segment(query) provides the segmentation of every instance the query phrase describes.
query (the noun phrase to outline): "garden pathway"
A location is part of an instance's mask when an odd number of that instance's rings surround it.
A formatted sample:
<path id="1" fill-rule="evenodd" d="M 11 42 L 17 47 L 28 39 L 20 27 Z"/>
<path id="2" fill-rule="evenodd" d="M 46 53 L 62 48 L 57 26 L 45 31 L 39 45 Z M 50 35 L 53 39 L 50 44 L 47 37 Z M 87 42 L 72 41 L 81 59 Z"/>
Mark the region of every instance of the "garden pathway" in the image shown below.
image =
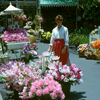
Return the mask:
<path id="1" fill-rule="evenodd" d="M 70 57 L 71 63 L 76 64 L 77 67 L 82 69 L 83 73 L 83 83 L 79 85 L 73 86 L 71 86 L 70 97 L 66 100 L 100 100 L 100 64 L 97 63 L 97 60 L 88 60 L 84 58 L 79 58 L 77 51 L 74 49 L 69 48 L 71 49 L 69 49 L 70 53 Z M 5 86 L 1 81 L 0 83 L 0 94 L 1 92 L 0 100 L 2 100 L 3 97 L 3 100 L 13 100 L 11 99 L 7 99 L 8 94 L 12 93 L 10 91 L 6 91 Z M 38 42 L 37 45 L 39 49 L 38 50 L 38 55 L 40 55 L 43 53 L 41 52 L 47 51 L 47 50 L 49 46 L 49 44 L 43 43 Z M 35 56 L 34 61 L 37 61 L 38 59 L 38 57 L 36 57 Z M 2 95 L 2 99 L 1 97 Z M 15 98 L 14 100 L 16 100 Z"/>

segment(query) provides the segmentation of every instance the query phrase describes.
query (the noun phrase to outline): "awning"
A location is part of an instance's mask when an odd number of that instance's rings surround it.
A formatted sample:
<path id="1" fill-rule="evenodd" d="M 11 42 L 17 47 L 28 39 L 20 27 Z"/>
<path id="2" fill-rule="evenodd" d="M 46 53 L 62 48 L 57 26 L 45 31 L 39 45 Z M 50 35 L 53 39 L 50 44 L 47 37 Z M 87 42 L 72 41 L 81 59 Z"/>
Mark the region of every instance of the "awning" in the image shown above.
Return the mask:
<path id="1" fill-rule="evenodd" d="M 62 6 L 77 6 L 78 4 L 77 0 L 40 0 L 40 6 L 45 7 L 50 7 L 55 6 L 53 7 Z"/>

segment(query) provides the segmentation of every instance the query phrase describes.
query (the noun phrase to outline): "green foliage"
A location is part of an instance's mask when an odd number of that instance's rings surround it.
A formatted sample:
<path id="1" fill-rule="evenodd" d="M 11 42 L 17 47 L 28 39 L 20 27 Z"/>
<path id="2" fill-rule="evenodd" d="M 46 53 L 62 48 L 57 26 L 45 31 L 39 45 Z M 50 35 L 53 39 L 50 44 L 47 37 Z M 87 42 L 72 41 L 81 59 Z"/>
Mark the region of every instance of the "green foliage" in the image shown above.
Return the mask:
<path id="1" fill-rule="evenodd" d="M 83 10 L 84 10 L 83 17 L 86 21 L 98 22 L 98 19 L 100 22 L 100 16 L 99 18 L 100 14 L 100 3 L 98 3 L 98 0 L 94 0 L 91 2 L 90 0 L 86 3 L 88 4 L 84 4 L 80 5 Z"/>
<path id="2" fill-rule="evenodd" d="M 88 43 L 89 45 L 89 38 L 88 34 L 90 33 L 88 29 L 85 28 L 84 30 L 82 27 L 78 30 L 76 30 L 69 35 L 69 45 L 75 45 L 76 48 L 79 44 L 84 44 Z"/>
<path id="3" fill-rule="evenodd" d="M 35 17 L 33 21 L 33 22 L 35 25 L 35 30 L 39 30 L 39 23 L 38 19 L 39 15 L 37 15 L 39 14 L 35 15 Z"/>

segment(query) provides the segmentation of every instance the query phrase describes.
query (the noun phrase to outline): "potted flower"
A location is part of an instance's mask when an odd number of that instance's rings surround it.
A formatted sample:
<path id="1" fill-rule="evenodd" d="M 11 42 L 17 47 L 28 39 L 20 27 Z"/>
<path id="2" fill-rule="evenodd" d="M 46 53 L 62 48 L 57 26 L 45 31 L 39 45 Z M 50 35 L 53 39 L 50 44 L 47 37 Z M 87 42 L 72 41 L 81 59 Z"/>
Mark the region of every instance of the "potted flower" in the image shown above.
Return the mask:
<path id="1" fill-rule="evenodd" d="M 36 82 L 31 83 L 31 85 L 30 89 L 28 88 L 24 88 L 22 92 L 21 91 L 21 95 L 20 98 L 23 99 L 28 99 L 33 98 L 33 100 L 36 96 L 38 98 L 36 100 L 40 99 L 41 100 L 48 100 L 46 99 L 50 100 L 54 99 L 55 100 L 56 98 L 60 98 L 60 100 L 64 100 L 65 96 L 62 90 L 61 86 L 57 81 L 53 80 L 53 78 L 49 75 L 48 75 L 42 79 L 38 80 L 34 81 Z"/>
<path id="2" fill-rule="evenodd" d="M 48 69 L 47 74 L 53 75 L 51 76 L 62 85 L 63 92 L 64 92 L 66 97 L 68 97 L 70 92 L 71 85 L 76 84 L 74 85 L 79 84 L 84 80 L 81 79 L 83 74 L 82 75 L 82 70 L 79 68 L 74 64 L 70 65 L 72 66 L 63 65 L 60 63 L 56 64 L 58 65 L 55 65 L 51 64 L 53 65 L 48 65 L 49 71 Z"/>
<path id="3" fill-rule="evenodd" d="M 97 40 L 93 42 L 93 46 L 95 50 L 96 48 L 96 53 L 95 54 L 98 60 L 99 58 L 100 60 L 100 41 L 98 40 Z"/>
<path id="4" fill-rule="evenodd" d="M 24 45 L 23 50 L 23 54 L 26 55 L 27 60 L 28 59 L 30 55 L 38 56 L 36 55 L 38 55 L 37 48 L 38 50 L 37 45 L 36 43 L 28 43 Z"/>
<path id="5" fill-rule="evenodd" d="M 77 52 L 78 50 L 79 57 L 84 57 L 84 51 L 88 49 L 91 49 L 91 46 L 90 45 L 86 43 L 87 44 L 80 44 L 77 48 Z"/>

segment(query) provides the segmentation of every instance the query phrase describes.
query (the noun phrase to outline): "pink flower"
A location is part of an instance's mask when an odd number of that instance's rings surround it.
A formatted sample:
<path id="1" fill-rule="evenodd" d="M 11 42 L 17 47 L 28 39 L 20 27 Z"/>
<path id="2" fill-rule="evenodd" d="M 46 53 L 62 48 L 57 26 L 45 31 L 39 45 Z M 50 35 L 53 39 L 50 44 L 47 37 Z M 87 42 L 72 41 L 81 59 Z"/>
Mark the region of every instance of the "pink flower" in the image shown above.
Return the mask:
<path id="1" fill-rule="evenodd" d="M 43 58 L 43 55 L 40 55 L 39 58 Z"/>
<path id="2" fill-rule="evenodd" d="M 48 88 L 44 88 L 46 89 L 43 89 L 43 94 L 49 94 L 49 92 Z"/>
<path id="3" fill-rule="evenodd" d="M 48 56 L 46 57 L 50 56 L 50 53 L 49 52 L 43 52 L 43 56 Z"/>
<path id="4" fill-rule="evenodd" d="M 78 73 L 82 71 L 80 68 L 79 68 L 77 72 L 78 72 Z"/>
<path id="5" fill-rule="evenodd" d="M 63 75 L 61 75 L 61 80 L 63 80 L 65 76 Z"/>
<path id="6" fill-rule="evenodd" d="M 22 94 L 25 96 L 26 94 L 26 90 L 23 90 Z"/>
<path id="7" fill-rule="evenodd" d="M 41 96 L 42 94 L 42 90 L 40 89 L 39 88 L 36 92 L 37 96 Z"/>
<path id="8" fill-rule="evenodd" d="M 32 86 L 31 89 L 30 89 L 33 94 L 36 90 L 35 86 Z"/>
<path id="9" fill-rule="evenodd" d="M 64 94 L 61 96 L 61 100 L 64 100 L 65 99 L 65 95 Z"/>
<path id="10" fill-rule="evenodd" d="M 77 79 L 80 79 L 81 77 L 81 75 L 79 73 L 77 76 Z"/>
<path id="11" fill-rule="evenodd" d="M 54 99 L 57 97 L 56 93 L 52 92 L 54 93 L 50 93 L 51 98 Z"/>
<path id="12" fill-rule="evenodd" d="M 29 98 L 32 98 L 33 94 L 32 96 L 32 92 L 29 92 Z"/>

